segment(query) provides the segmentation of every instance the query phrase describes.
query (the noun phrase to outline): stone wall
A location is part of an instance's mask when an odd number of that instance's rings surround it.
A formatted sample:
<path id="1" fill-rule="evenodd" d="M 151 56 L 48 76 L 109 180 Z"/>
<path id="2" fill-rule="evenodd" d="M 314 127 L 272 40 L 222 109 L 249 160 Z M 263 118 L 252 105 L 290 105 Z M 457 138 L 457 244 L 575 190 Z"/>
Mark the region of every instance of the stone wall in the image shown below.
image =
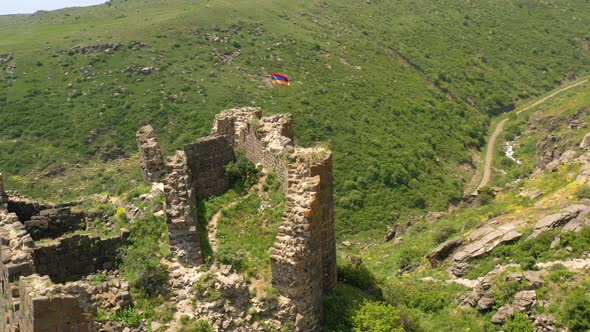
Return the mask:
<path id="1" fill-rule="evenodd" d="M 0 317 L 2 323 L 0 325 L 0 332 L 14 332 L 18 322 L 18 313 L 20 301 L 18 281 L 21 276 L 28 276 L 34 272 L 34 264 L 32 255 L 35 245 L 33 240 L 27 233 L 24 226 L 18 219 L 16 214 L 0 210 L 0 238 L 1 244 L 0 277 Z"/>
<path id="2" fill-rule="evenodd" d="M 49 209 L 53 207 L 47 204 L 31 200 L 24 197 L 18 196 L 14 194 L 10 194 L 8 198 L 7 203 L 7 210 L 16 214 L 21 221 L 30 220 L 34 216 L 40 214 L 41 210 Z"/>
<path id="3" fill-rule="evenodd" d="M 24 224 L 28 232 L 35 241 L 46 238 L 56 238 L 66 233 L 85 229 L 86 225 L 85 215 L 81 212 L 73 213 L 70 207 L 64 207 L 60 208 L 53 208 L 41 210 L 38 215 L 34 215 L 28 220 L 24 221 Z"/>
<path id="4" fill-rule="evenodd" d="M 240 109 L 226 110 L 216 116 L 211 135 L 224 135 L 232 139 L 231 141 L 234 148 L 244 151 L 246 155 L 253 163 L 262 165 L 264 168 L 275 171 L 286 192 L 288 187 L 287 180 L 287 157 L 293 150 L 293 135 L 292 116 L 289 114 L 282 114 L 262 118 L 262 114 L 260 110 L 255 108 L 242 108 Z"/>
<path id="5" fill-rule="evenodd" d="M 97 236 L 75 234 L 77 235 L 61 238 L 57 241 L 38 245 L 33 254 L 36 272 L 41 275 L 47 275 L 53 282 L 60 283 L 71 281 L 78 280 L 89 274 L 93 273 L 100 270 L 110 270 L 116 268 L 118 257 L 118 250 L 125 242 L 126 235 L 119 237 L 101 238 Z"/>
<path id="6" fill-rule="evenodd" d="M 222 112 L 216 117 L 211 135 L 225 135 L 233 139 L 234 148 L 243 149 L 249 159 L 265 168 L 276 172 L 286 193 L 285 213 L 274 245 L 272 249 L 271 264 L 273 286 L 278 289 L 280 295 L 288 298 L 297 310 L 295 322 L 296 328 L 301 331 L 320 331 L 323 315 L 323 295 L 336 285 L 336 252 L 334 228 L 332 162 L 331 152 L 322 148 L 297 148 L 293 146 L 293 128 L 291 115 L 279 115 L 262 117 L 260 110 L 253 108 L 242 108 Z"/>
<path id="7" fill-rule="evenodd" d="M 47 276 L 30 275 L 30 276 L 21 278 L 19 290 L 20 296 L 20 308 L 18 318 L 18 325 L 21 331 L 65 331 L 88 332 L 93 331 L 94 322 L 93 318 L 96 314 L 96 308 L 92 304 L 90 296 L 83 285 L 74 284 L 66 285 L 53 285 Z"/>
<path id="8" fill-rule="evenodd" d="M 166 167 L 166 175 L 164 181 L 164 189 L 166 200 L 166 210 L 170 248 L 172 254 L 185 263 L 190 265 L 201 264 L 203 261 L 201 250 L 200 241 L 197 231 L 197 221 L 195 207 L 195 200 L 192 187 L 192 178 L 187 164 L 185 152 L 181 151 L 177 151 L 175 155 L 168 160 Z"/>
<path id="9" fill-rule="evenodd" d="M 199 174 L 192 177 L 192 187 L 197 199 L 208 197 L 221 194 L 228 190 L 229 186 L 229 181 L 225 173 L 225 165 L 235 159 L 232 145 L 230 141 L 230 137 L 226 135 L 217 135 L 215 136 L 210 136 L 199 139 L 194 143 L 185 145 L 184 150 L 186 155 L 187 165 L 191 174 Z"/>
<path id="10" fill-rule="evenodd" d="M 161 181 L 162 174 L 164 173 L 164 162 L 162 156 L 160 147 L 157 141 L 154 129 L 150 124 L 139 129 L 136 134 L 136 139 L 138 143 L 140 154 L 140 160 L 144 179 L 146 183 L 159 182 Z"/>

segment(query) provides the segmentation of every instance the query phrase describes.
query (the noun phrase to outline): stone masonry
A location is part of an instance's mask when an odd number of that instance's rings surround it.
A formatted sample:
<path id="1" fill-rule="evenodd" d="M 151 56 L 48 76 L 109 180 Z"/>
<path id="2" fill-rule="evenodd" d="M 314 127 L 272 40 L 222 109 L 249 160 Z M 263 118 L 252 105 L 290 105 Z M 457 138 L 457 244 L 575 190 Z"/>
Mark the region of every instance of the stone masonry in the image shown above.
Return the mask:
<path id="1" fill-rule="evenodd" d="M 286 194 L 285 212 L 271 255 L 272 283 L 286 303 L 284 307 L 294 308 L 284 317 L 292 317 L 297 331 L 319 331 L 323 317 L 322 306 L 324 294 L 336 286 L 336 252 L 334 228 L 332 164 L 332 156 L 329 150 L 321 148 L 300 148 L 293 145 L 293 122 L 290 114 L 262 117 L 262 112 L 255 108 L 240 108 L 225 111 L 217 115 L 210 135 L 184 147 L 183 151 L 178 151 L 168 162 L 166 167 L 165 188 L 171 250 L 178 258 L 193 255 L 202 261 L 196 228 L 196 216 L 194 212 L 194 200 L 223 193 L 229 187 L 225 175 L 225 165 L 234 159 L 234 151 L 243 151 L 248 159 L 266 169 L 276 172 Z M 148 163 L 142 158 L 142 167 L 150 167 Z M 156 172 L 147 170 L 143 174 Z M 140 149 L 144 148 L 140 141 Z"/>
<path id="2" fill-rule="evenodd" d="M 98 270 L 115 268 L 118 249 L 125 240 L 127 233 L 114 237 L 104 239 L 87 235 L 65 235 L 60 231 L 56 233 L 46 232 L 37 233 L 43 241 L 36 243 L 24 223 L 43 220 L 52 213 L 42 211 L 52 211 L 62 216 L 70 208 L 43 204 L 25 199 L 21 197 L 4 195 L 7 203 L 0 206 L 0 242 L 1 246 L 0 275 L 0 332 L 74 331 L 81 332 L 95 331 L 93 317 L 97 312 L 91 296 L 109 296 L 110 288 L 104 290 L 94 289 L 90 281 L 65 282 L 83 277 Z M 124 289 L 120 295 L 125 298 Z M 61 235 L 56 239 L 52 238 Z"/>
<path id="3" fill-rule="evenodd" d="M 140 153 L 140 157 L 144 180 L 148 183 L 157 182 L 161 182 L 161 177 L 164 171 L 164 164 L 159 144 L 157 143 L 155 131 L 150 124 L 139 129 L 136 134 L 136 138 L 139 146 Z"/>
<path id="4" fill-rule="evenodd" d="M 286 193 L 286 204 L 283 218 L 271 255 L 272 283 L 281 295 L 289 299 L 295 306 L 297 312 L 295 326 L 299 331 L 319 331 L 323 315 L 322 310 L 323 295 L 336 285 L 336 253 L 334 227 L 332 173 L 332 157 L 330 151 L 322 148 L 301 148 L 293 146 L 293 133 L 292 116 L 287 114 L 262 117 L 260 109 L 250 108 L 243 108 L 224 111 L 216 117 L 211 135 L 226 135 L 233 138 L 234 148 L 243 150 L 249 159 L 265 168 L 276 172 Z"/>
<path id="5" fill-rule="evenodd" d="M 190 170 L 191 174 L 199 174 L 192 177 L 192 187 L 197 198 L 205 198 L 225 192 L 229 187 L 229 182 L 225 174 L 225 165 L 235 159 L 233 148 L 228 136 L 221 135 L 219 136 L 210 136 L 199 139 L 194 143 L 185 145 L 184 150 L 187 157 L 187 164 Z"/>
<path id="6" fill-rule="evenodd" d="M 184 151 L 177 151 L 175 155 L 168 160 L 166 167 L 166 175 L 164 181 L 164 190 L 166 201 L 166 210 L 170 247 L 171 253 L 185 263 L 191 265 L 202 264 L 203 260 L 201 251 L 200 240 L 197 231 L 197 220 L 195 210 L 195 201 L 192 186 L 192 178 L 186 160 L 186 155 Z"/>

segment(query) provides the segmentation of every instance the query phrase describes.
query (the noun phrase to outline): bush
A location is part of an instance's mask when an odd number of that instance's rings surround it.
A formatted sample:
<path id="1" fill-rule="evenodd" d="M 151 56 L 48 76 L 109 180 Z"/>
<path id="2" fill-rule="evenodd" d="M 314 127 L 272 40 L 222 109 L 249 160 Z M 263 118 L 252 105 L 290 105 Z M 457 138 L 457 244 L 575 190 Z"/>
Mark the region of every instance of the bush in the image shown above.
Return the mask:
<path id="1" fill-rule="evenodd" d="M 229 162 L 225 167 L 225 173 L 229 180 L 231 185 L 239 192 L 243 192 L 250 187 L 255 184 L 258 180 L 259 172 L 255 165 L 248 159 L 246 157 L 244 151 L 238 150 L 236 153 L 236 157 L 235 161 Z"/>
<path id="2" fill-rule="evenodd" d="M 581 199 L 590 198 L 590 186 L 586 185 L 582 185 L 584 186 L 581 186 L 576 190 L 575 195 L 578 199 Z"/>
<path id="3" fill-rule="evenodd" d="M 215 331 L 208 321 L 204 320 L 190 320 L 187 318 L 183 318 L 185 319 L 181 319 L 182 326 L 180 327 L 179 332 L 213 332 Z"/>
<path id="4" fill-rule="evenodd" d="M 353 318 L 353 324 L 354 326 L 353 331 L 358 332 L 363 332 L 367 331 L 376 332 L 403 332 L 404 330 L 402 326 L 399 311 L 392 306 L 386 303 L 365 301 L 357 311 Z"/>
<path id="5" fill-rule="evenodd" d="M 535 330 L 533 324 L 529 320 L 525 313 L 517 313 L 510 319 L 506 322 L 503 328 L 505 332 L 534 332 Z"/>
<path id="6" fill-rule="evenodd" d="M 130 225 L 130 232 L 129 245 L 122 250 L 122 261 L 121 268 L 125 277 L 130 283 L 133 288 L 148 297 L 153 297 L 164 292 L 165 290 L 168 278 L 168 272 L 167 268 L 160 260 L 162 256 L 161 251 L 161 240 L 163 236 L 167 231 L 165 221 L 148 214 L 143 220 L 139 220 Z"/>
<path id="7" fill-rule="evenodd" d="M 571 332 L 586 331 L 590 328 L 590 297 L 582 287 L 577 287 L 565 298 L 562 304 L 561 309 L 556 316 L 564 325 L 568 327 Z"/>
<path id="8" fill-rule="evenodd" d="M 338 259 L 337 264 L 337 272 L 338 280 L 347 284 L 358 288 L 362 290 L 369 291 L 379 291 L 376 278 L 374 276 L 363 264 L 359 265 L 354 265 L 346 261 Z"/>
<path id="9" fill-rule="evenodd" d="M 121 321 L 125 323 L 125 325 L 132 327 L 139 327 L 141 324 L 142 316 L 136 309 L 132 308 L 122 308 L 116 312 L 114 317 L 111 317 L 111 319 L 117 321 Z"/>
<path id="10" fill-rule="evenodd" d="M 562 281 L 572 279 L 574 275 L 572 272 L 568 271 L 566 267 L 561 264 L 554 264 L 549 270 L 550 272 L 548 276 L 547 275 L 548 279 L 554 282 Z"/>

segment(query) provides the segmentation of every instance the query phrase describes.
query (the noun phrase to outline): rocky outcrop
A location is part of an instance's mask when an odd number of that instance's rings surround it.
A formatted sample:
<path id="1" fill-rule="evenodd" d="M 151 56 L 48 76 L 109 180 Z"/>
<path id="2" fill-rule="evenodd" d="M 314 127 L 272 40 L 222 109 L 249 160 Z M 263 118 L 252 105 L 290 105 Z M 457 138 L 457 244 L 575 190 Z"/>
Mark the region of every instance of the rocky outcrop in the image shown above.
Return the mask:
<path id="1" fill-rule="evenodd" d="M 516 313 L 520 313 L 529 311 L 532 308 L 536 301 L 536 292 L 533 290 L 524 290 L 526 291 L 521 291 L 515 294 L 513 302 L 509 305 L 505 305 L 499 308 L 497 312 L 491 317 L 491 322 L 495 324 L 503 324 L 507 319 L 511 317 Z"/>
<path id="2" fill-rule="evenodd" d="M 464 238 L 460 237 L 458 238 L 450 239 L 441 244 L 429 253 L 426 257 L 429 261 L 432 267 L 436 267 L 439 263 L 446 259 L 456 248 L 463 244 Z"/>
<path id="3" fill-rule="evenodd" d="M 86 54 L 100 52 L 112 52 L 116 51 L 120 49 L 122 45 L 117 43 L 107 43 L 105 44 L 100 44 L 84 46 L 75 46 L 73 49 L 82 54 Z"/>
<path id="4" fill-rule="evenodd" d="M 523 235 L 517 230 L 524 225 L 524 221 L 520 220 L 515 220 L 505 223 L 499 224 L 499 219 L 492 219 L 466 237 L 467 244 L 452 256 L 453 264 L 450 270 L 452 274 L 458 277 L 464 275 L 467 271 L 467 262 L 468 260 L 482 255 L 489 252 L 502 243 L 509 243 L 517 240 Z"/>
<path id="5" fill-rule="evenodd" d="M 139 129 L 136 134 L 136 138 L 139 146 L 140 156 L 140 161 L 143 173 L 143 176 L 146 183 L 160 182 L 164 169 L 164 164 L 159 144 L 158 144 L 155 132 L 150 124 Z"/>
<path id="6" fill-rule="evenodd" d="M 584 205 L 572 205 L 555 214 L 549 215 L 543 218 L 536 223 L 534 227 L 533 232 L 528 239 L 532 239 L 537 237 L 541 232 L 552 229 L 559 227 L 563 225 L 569 221 L 577 217 L 580 213 L 589 208 Z"/>
<path id="7" fill-rule="evenodd" d="M 576 217 L 572 219 L 568 222 L 562 227 L 562 231 L 570 231 L 579 232 L 583 228 L 589 226 L 590 226 L 590 206 L 579 213 Z"/>
<path id="8" fill-rule="evenodd" d="M 492 288 L 492 283 L 491 278 L 487 277 L 481 279 L 475 287 L 467 296 L 463 301 L 461 305 L 463 307 L 472 307 L 476 308 L 480 311 L 486 311 L 491 309 L 494 303 L 494 292 Z"/>

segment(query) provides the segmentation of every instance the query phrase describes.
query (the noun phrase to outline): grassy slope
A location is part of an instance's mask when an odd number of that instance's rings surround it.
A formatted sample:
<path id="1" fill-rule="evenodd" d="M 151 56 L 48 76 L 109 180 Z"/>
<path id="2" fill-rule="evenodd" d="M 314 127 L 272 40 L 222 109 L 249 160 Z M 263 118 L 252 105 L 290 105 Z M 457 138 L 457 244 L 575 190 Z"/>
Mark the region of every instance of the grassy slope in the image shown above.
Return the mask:
<path id="1" fill-rule="evenodd" d="M 424 277 L 432 277 L 443 280 L 448 279 L 448 261 L 431 270 L 424 256 L 446 239 L 468 234 L 481 224 L 491 218 L 525 220 L 531 223 L 523 232 L 531 231 L 531 225 L 541 217 L 552 212 L 558 202 L 563 205 L 581 203 L 587 204 L 587 200 L 581 201 L 575 196 L 579 186 L 574 182 L 579 171 L 579 164 L 575 163 L 560 167 L 557 171 L 540 173 L 528 178 L 527 174 L 519 171 L 516 165 L 498 162 L 498 167 L 503 167 L 508 173 L 504 175 L 494 174 L 495 184 L 507 185 L 500 195 L 488 204 L 461 209 L 432 223 L 420 219 L 413 223 L 408 231 L 398 243 L 390 242 L 368 247 L 360 245 L 363 241 L 353 242 L 352 246 L 339 248 L 340 252 L 350 252 L 360 255 L 368 270 L 376 278 L 382 280 L 385 297 L 388 301 L 387 293 L 405 293 L 400 289 L 427 289 L 431 294 L 430 303 L 437 303 L 437 293 L 444 293 L 447 299 L 434 313 L 421 303 L 414 291 L 402 296 L 409 302 L 401 303 L 414 313 L 425 330 L 437 328 L 444 331 L 463 330 L 469 326 L 476 330 L 496 330 L 494 326 L 474 326 L 489 321 L 489 314 L 479 314 L 474 311 L 456 310 L 459 296 L 468 290 L 456 290 L 450 293 L 449 287 L 442 284 L 419 281 Z M 552 99 L 541 105 L 510 119 L 506 128 L 514 128 L 506 134 L 512 139 L 511 133 L 527 133 L 519 138 L 514 154 L 523 161 L 525 169 L 533 166 L 535 158 L 535 146 L 540 137 L 539 132 L 527 132 L 528 119 L 533 116 L 540 132 L 548 133 L 548 128 L 553 128 L 556 134 L 579 142 L 588 129 L 590 119 L 586 114 L 579 118 L 581 129 L 567 129 L 567 119 L 589 103 L 590 85 L 585 84 Z M 558 231 L 548 231 L 536 241 L 525 241 L 525 237 L 513 244 L 499 246 L 489 254 L 471 261 L 471 269 L 466 278 L 474 279 L 483 276 L 499 264 L 518 263 L 523 267 L 515 270 L 531 269 L 531 264 L 561 259 L 566 260 L 582 257 L 590 234 L 587 229 L 580 233 L 563 233 L 561 237 L 564 242 L 560 245 L 549 248 Z M 570 278 L 560 280 L 561 288 L 555 286 L 556 280 L 549 282 L 537 292 L 541 298 L 559 302 L 569 296 L 566 288 L 588 279 L 588 271 L 581 271 L 573 284 Z M 540 189 L 544 194 L 534 200 L 518 196 L 521 191 Z M 399 268 L 415 263 L 422 264 L 401 278 L 394 275 Z M 562 314 L 556 304 L 548 309 L 551 314 L 558 316 Z M 524 180 L 514 185 L 508 185 L 516 176 L 523 176 Z M 498 277 L 499 287 L 504 287 L 504 274 Z M 567 326 L 569 320 L 559 317 L 558 322 Z M 559 119 L 550 123 L 549 116 Z M 569 145 L 569 139 L 559 143 Z M 499 307 L 504 299 L 497 299 Z M 548 203 L 537 203 L 545 198 Z M 537 313 L 545 310 L 538 306 Z M 566 249 L 568 245 L 574 247 Z"/>
<path id="2" fill-rule="evenodd" d="M 214 114 L 225 108 L 246 105 L 261 106 L 267 113 L 294 112 L 298 143 L 305 145 L 328 140 L 335 152 L 337 209 L 339 229 L 353 232 L 392 221 L 391 212 L 412 208 L 444 209 L 449 198 L 460 197 L 463 180 L 454 165 L 471 160 L 464 146 L 482 147 L 487 121 L 486 115 L 509 107 L 513 100 L 545 91 L 589 63 L 588 53 L 581 46 L 588 37 L 584 24 L 590 16 L 589 4 L 582 1 L 541 3 L 535 1 L 470 3 L 456 1 L 329 1 L 257 1 L 195 1 L 115 0 L 111 6 L 64 10 L 36 15 L 0 18 L 0 53 L 12 53 L 17 66 L 13 73 L 6 64 L 0 66 L 0 169 L 9 175 L 9 185 L 36 196 L 47 197 L 45 177 L 27 185 L 22 179 L 32 171 L 36 177 L 61 164 L 86 163 L 89 159 L 134 152 L 134 129 L 145 123 L 154 123 L 167 153 L 208 132 Z M 113 42 L 128 43 L 135 39 L 148 45 L 135 50 L 126 48 L 114 53 L 67 54 L 73 46 Z M 266 77 L 269 72 L 283 72 L 295 82 L 290 88 L 270 88 Z M 151 75 L 123 73 L 126 67 L 155 67 Z M 230 54 L 237 51 L 241 54 L 227 64 L 215 54 Z M 123 176 L 109 181 L 128 182 L 131 176 Z"/>

